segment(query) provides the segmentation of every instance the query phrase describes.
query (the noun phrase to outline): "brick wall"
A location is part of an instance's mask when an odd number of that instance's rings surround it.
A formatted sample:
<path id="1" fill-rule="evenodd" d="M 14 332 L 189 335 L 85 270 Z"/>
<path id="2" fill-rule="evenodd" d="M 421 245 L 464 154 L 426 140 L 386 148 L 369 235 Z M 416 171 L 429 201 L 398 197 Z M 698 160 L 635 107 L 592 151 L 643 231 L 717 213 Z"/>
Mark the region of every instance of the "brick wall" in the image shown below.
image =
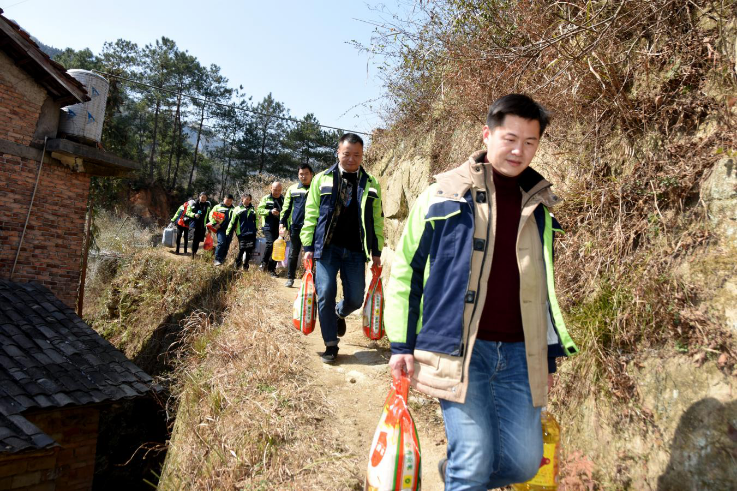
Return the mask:
<path id="1" fill-rule="evenodd" d="M 57 409 L 25 415 L 26 418 L 55 440 L 60 446 L 47 451 L 9 455 L 0 454 L 0 490 L 91 490 L 94 472 L 99 421 L 99 407 L 74 407 L 73 408 Z"/>
<path id="2" fill-rule="evenodd" d="M 24 71 L 15 65 L 13 61 L 4 53 L 0 52 L 0 138 L 22 144 L 27 145 L 31 142 L 39 117 L 43 103 L 46 98 L 46 91 L 39 85 Z"/>
<path id="3" fill-rule="evenodd" d="M 46 162 L 43 167 L 32 211 L 13 279 L 20 282 L 35 280 L 46 286 L 63 302 L 74 309 L 80 276 L 80 261 L 84 243 L 86 208 L 90 184 L 90 175 L 73 172 L 62 165 Z M 22 232 L 32 194 L 38 168 L 38 162 L 5 154 L 0 157 L 0 193 L 2 197 L 0 217 L 0 277 L 9 278 Z"/>

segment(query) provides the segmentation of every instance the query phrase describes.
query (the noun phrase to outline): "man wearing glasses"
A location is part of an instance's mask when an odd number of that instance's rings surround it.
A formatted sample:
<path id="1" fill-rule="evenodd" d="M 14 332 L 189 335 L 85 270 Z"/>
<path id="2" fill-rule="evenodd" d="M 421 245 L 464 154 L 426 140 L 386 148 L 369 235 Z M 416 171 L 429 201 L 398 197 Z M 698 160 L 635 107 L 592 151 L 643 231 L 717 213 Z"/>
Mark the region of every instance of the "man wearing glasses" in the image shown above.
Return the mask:
<path id="1" fill-rule="evenodd" d="M 304 224 L 300 236 L 305 253 L 305 259 L 315 258 L 315 281 L 318 298 L 318 315 L 326 350 L 321 356 L 323 363 L 333 363 L 337 357 L 339 338 L 346 334 L 345 317 L 362 306 L 365 283 L 365 265 L 371 259 L 376 266 L 381 264 L 380 256 L 384 241 L 384 228 L 380 186 L 377 180 L 361 166 L 363 155 L 363 141 L 357 134 L 347 133 L 340 138 L 338 146 L 338 163 L 315 176 L 311 183 L 306 205 Z M 336 304 L 337 286 L 337 276 L 340 271 L 344 298 Z"/>

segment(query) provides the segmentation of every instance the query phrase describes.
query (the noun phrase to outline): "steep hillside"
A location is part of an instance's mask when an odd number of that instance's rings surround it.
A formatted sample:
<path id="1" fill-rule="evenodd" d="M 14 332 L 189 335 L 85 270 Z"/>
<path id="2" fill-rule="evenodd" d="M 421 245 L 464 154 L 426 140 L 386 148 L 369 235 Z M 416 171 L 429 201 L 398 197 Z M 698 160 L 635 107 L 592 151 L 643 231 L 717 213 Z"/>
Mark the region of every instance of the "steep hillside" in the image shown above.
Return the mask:
<path id="1" fill-rule="evenodd" d="M 563 424 L 566 488 L 735 488 L 736 427 L 737 297 L 737 168 L 737 99 L 737 26 L 734 3 L 661 1 L 615 4 L 611 2 L 437 2 L 420 8 L 420 15 L 409 22 L 398 21 L 376 31 L 387 55 L 400 55 L 386 82 L 394 101 L 392 127 L 374 136 L 369 163 L 384 187 L 388 243 L 387 264 L 413 202 L 435 173 L 457 166 L 481 146 L 480 133 L 488 103 L 508 92 L 528 92 L 553 111 L 553 123 L 532 166 L 549 179 L 564 202 L 554 211 L 566 231 L 556 246 L 558 291 L 567 322 L 582 354 L 563 362 L 553 392 L 552 409 Z"/>

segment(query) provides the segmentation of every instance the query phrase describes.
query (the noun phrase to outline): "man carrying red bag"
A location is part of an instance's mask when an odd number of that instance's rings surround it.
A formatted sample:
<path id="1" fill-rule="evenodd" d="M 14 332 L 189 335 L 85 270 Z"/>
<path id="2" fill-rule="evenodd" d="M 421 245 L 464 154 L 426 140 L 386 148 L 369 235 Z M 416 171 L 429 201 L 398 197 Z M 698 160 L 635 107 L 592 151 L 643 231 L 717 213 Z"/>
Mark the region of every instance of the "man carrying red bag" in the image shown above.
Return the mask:
<path id="1" fill-rule="evenodd" d="M 386 329 L 393 353 L 389 363 L 395 378 L 406 372 L 417 389 L 440 399 L 448 441 L 447 458 L 438 465 L 447 490 L 485 490 L 527 481 L 537 473 L 543 452 L 540 412 L 547 399 L 548 375 L 556 370 L 555 357 L 577 353 L 577 349 L 567 332 L 554 291 L 552 245 L 554 232 L 561 228 L 548 209 L 560 201 L 542 176 L 529 167 L 549 120 L 546 110 L 528 96 L 513 94 L 498 99 L 491 105 L 482 134 L 486 148 L 453 170 L 436 176 L 436 182 L 420 195 L 411 210 L 394 259 L 386 301 Z"/>

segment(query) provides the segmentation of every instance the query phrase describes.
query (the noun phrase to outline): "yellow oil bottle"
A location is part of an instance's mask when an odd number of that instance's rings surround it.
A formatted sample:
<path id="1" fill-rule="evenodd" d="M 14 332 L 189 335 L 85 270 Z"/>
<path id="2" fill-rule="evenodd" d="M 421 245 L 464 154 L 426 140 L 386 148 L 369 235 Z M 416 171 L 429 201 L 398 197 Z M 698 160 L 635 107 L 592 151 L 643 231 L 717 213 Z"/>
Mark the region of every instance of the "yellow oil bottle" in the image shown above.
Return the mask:
<path id="1" fill-rule="evenodd" d="M 272 260 L 279 262 L 284 260 L 285 256 L 286 245 L 286 241 L 281 237 L 280 237 L 273 243 Z"/>
<path id="2" fill-rule="evenodd" d="M 541 419 L 543 438 L 543 457 L 540 468 L 535 476 L 530 480 L 524 483 L 516 484 L 512 485 L 513 490 L 522 491 L 553 491 L 557 490 L 559 478 L 560 448 L 560 428 L 555 418 L 543 408 L 541 415 Z"/>

